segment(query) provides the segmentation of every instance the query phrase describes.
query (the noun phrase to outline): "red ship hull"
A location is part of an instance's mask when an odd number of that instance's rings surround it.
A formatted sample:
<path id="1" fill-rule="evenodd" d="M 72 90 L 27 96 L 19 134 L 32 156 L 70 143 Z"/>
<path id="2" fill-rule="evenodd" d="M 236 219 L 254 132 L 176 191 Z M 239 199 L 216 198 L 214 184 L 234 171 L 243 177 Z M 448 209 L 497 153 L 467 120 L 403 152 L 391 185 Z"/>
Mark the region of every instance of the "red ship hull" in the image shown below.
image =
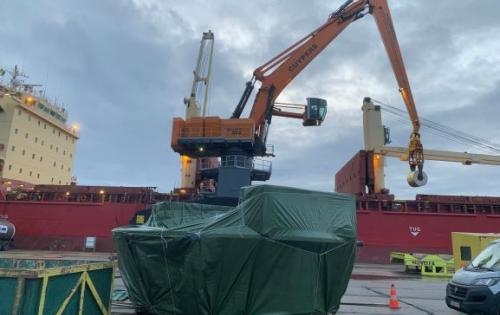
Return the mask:
<path id="1" fill-rule="evenodd" d="M 0 213 L 16 226 L 16 233 L 13 244 L 15 248 L 27 249 L 79 251 L 84 250 L 84 242 L 86 237 L 96 237 L 96 251 L 112 251 L 113 247 L 111 236 L 111 229 L 120 226 L 127 225 L 137 211 L 147 208 L 149 204 L 123 203 L 87 203 L 65 202 L 7 201 L 0 201 Z"/>
<path id="2" fill-rule="evenodd" d="M 92 203 L 17 201 L 0 201 L 0 213 L 6 216 L 16 227 L 15 247 L 25 249 L 76 250 L 83 250 L 85 238 L 91 236 L 96 237 L 96 251 L 113 251 L 111 232 L 113 228 L 129 224 L 136 211 L 147 208 L 150 204 L 140 203 Z M 500 233 L 500 214 L 464 214 L 386 211 L 372 210 L 357 210 L 358 238 L 364 242 L 364 247 L 359 251 L 358 261 L 388 263 L 390 251 L 441 253 L 451 253 L 451 232 L 493 232 Z"/>
<path id="3" fill-rule="evenodd" d="M 452 250 L 451 237 L 451 232 L 469 232 L 500 233 L 500 215 L 476 214 L 457 214 L 392 212 L 359 210 L 357 214 L 358 226 L 358 238 L 364 242 L 365 246 L 360 250 L 358 258 L 360 261 L 367 262 L 388 263 L 390 251 L 397 251 L 419 253 L 446 253 L 451 254 Z"/>

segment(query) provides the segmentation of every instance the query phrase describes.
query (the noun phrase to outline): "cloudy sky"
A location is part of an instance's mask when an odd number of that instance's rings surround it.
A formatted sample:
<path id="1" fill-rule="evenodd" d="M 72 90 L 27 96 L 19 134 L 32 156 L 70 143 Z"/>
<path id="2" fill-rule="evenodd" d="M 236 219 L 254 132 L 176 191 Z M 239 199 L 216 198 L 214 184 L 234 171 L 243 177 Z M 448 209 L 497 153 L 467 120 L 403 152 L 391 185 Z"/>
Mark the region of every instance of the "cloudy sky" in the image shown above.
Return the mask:
<path id="1" fill-rule="evenodd" d="M 169 191 L 180 183 L 178 155 L 170 149 L 171 119 L 184 114 L 183 99 L 190 91 L 195 60 L 202 32 L 210 29 L 216 34 L 212 82 L 209 101 L 209 114 L 226 117 L 230 115 L 254 69 L 324 22 L 343 1 L 260 0 L 256 1 L 91 0 L 83 1 L 53 0 L 1 0 L 0 8 L 0 65 L 9 68 L 18 63 L 30 77 L 30 82 L 44 84 L 48 95 L 70 111 L 70 121 L 81 123 L 81 139 L 78 144 L 74 170 L 80 184 L 156 186 L 162 191 Z M 393 17 L 419 113 L 429 119 L 498 143 L 500 108 L 500 2 L 493 0 L 431 1 L 389 0 Z M 360 108 L 365 95 L 404 109 L 397 86 L 372 17 L 368 16 L 351 24 L 282 94 L 278 100 L 303 103 L 309 95 L 328 99 L 329 113 L 322 127 L 304 129 L 299 121 L 274 118 L 268 142 L 274 144 L 277 157 L 273 159 L 272 183 L 330 191 L 334 188 L 334 173 L 362 147 L 362 118 Z M 406 183 L 407 164 L 395 160 L 387 160 L 386 186 L 399 197 L 411 197 L 416 193 L 499 195 L 500 166 L 465 166 L 440 162 L 426 162 L 426 170 L 430 178 L 427 187 L 411 190 Z M 423 130 L 424 147 L 481 153 L 470 146 L 453 142 Z M 393 145 L 406 146 L 410 125 L 386 114 L 383 122 L 392 129 Z"/>

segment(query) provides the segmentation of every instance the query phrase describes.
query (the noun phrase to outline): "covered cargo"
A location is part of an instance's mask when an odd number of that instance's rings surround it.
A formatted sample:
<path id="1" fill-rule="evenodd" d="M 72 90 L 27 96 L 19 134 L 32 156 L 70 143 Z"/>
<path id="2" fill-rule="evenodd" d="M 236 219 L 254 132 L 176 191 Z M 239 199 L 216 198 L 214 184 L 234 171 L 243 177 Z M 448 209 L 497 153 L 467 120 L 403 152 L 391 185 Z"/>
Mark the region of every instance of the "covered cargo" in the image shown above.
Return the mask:
<path id="1" fill-rule="evenodd" d="M 239 205 L 234 208 L 181 203 L 160 203 L 153 206 L 151 217 L 145 225 L 113 229 L 113 237 L 119 256 L 119 265 L 131 299 L 139 311 L 155 314 L 317 314 L 336 313 L 348 283 L 355 258 L 356 242 L 355 199 L 348 195 L 310 191 L 284 187 L 264 185 L 243 188 Z"/>

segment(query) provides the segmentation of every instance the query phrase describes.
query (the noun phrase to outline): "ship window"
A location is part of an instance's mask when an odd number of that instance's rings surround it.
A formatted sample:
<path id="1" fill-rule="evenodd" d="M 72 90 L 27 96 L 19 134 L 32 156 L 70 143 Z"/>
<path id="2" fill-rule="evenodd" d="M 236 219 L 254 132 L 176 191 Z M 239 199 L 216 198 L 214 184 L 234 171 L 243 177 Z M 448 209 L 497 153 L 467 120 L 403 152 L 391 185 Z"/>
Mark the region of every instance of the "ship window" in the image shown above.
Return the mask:
<path id="1" fill-rule="evenodd" d="M 31 121 L 31 116 L 32 115 L 28 114 L 28 121 Z"/>
<path id="2" fill-rule="evenodd" d="M 32 171 L 30 171 L 29 174 L 30 178 L 32 175 Z"/>
<path id="3" fill-rule="evenodd" d="M 41 155 L 39 161 L 42 162 L 43 161 L 43 157 Z"/>
<path id="4" fill-rule="evenodd" d="M 39 138 L 35 137 L 35 143 L 38 143 L 38 139 Z"/>
<path id="5" fill-rule="evenodd" d="M 59 180 L 59 184 L 61 184 L 61 180 Z"/>
<path id="6" fill-rule="evenodd" d="M 9 165 L 8 168 L 8 170 L 11 170 L 12 169 L 12 165 Z"/>
<path id="7" fill-rule="evenodd" d="M 59 130 L 58 134 L 59 138 L 61 136 L 61 132 Z"/>
<path id="8" fill-rule="evenodd" d="M 66 134 L 66 140 L 68 140 L 68 136 Z"/>
<path id="9" fill-rule="evenodd" d="M 464 261 L 470 261 L 472 257 L 471 252 L 471 247 L 467 246 L 461 246 L 460 248 L 460 252 L 461 260 Z"/>
<path id="10" fill-rule="evenodd" d="M 18 115 L 21 115 L 22 114 L 21 110 L 18 110 Z"/>
<path id="11" fill-rule="evenodd" d="M 70 158 L 74 157 L 73 156 L 71 152 L 70 154 Z"/>
<path id="12" fill-rule="evenodd" d="M 11 149 L 14 153 L 15 150 L 15 146 L 13 145 Z"/>
<path id="13" fill-rule="evenodd" d="M 56 145 L 56 152 L 58 152 L 58 147 Z"/>
<path id="14" fill-rule="evenodd" d="M 44 140 L 42 140 L 41 143 L 42 147 L 44 144 Z"/>
<path id="15" fill-rule="evenodd" d="M 53 183 L 54 182 L 54 178 L 51 178 L 51 183 Z"/>
<path id="16" fill-rule="evenodd" d="M 45 130 L 47 126 L 45 122 L 44 124 L 44 128 Z"/>
<path id="17" fill-rule="evenodd" d="M 56 167 L 56 162 L 53 162 L 53 166 Z"/>
<path id="18" fill-rule="evenodd" d="M 18 134 L 18 130 L 19 129 L 15 128 L 14 133 L 17 134 Z"/>
<path id="19" fill-rule="evenodd" d="M 25 135 L 26 140 L 27 138 L 28 140 L 29 135 L 27 132 Z"/>
<path id="20" fill-rule="evenodd" d="M 64 167 L 65 166 L 61 165 L 61 169 L 62 171 Z"/>
<path id="21" fill-rule="evenodd" d="M 37 178 L 39 179 L 40 178 L 40 174 L 37 174 Z"/>
<path id="22" fill-rule="evenodd" d="M 22 174 L 22 168 L 20 168 L 19 171 L 20 174 Z"/>
<path id="23" fill-rule="evenodd" d="M 32 159 L 35 159 L 35 154 L 32 154 Z"/>
<path id="24" fill-rule="evenodd" d="M 55 128 L 53 128 L 53 134 L 55 134 Z"/>
<path id="25" fill-rule="evenodd" d="M 37 120 L 39 121 L 37 122 L 39 127 L 41 124 L 40 120 Z"/>
<path id="26" fill-rule="evenodd" d="M 24 157 L 25 153 L 25 150 L 23 149 L 22 154 Z"/>
<path id="27" fill-rule="evenodd" d="M 53 145 L 51 143 L 50 148 L 51 151 L 53 149 Z"/>
<path id="28" fill-rule="evenodd" d="M 67 172 L 70 172 L 70 168 L 66 169 L 69 171 Z"/>
<path id="29" fill-rule="evenodd" d="M 63 154 L 64 155 L 66 155 L 66 151 L 64 149 Z"/>

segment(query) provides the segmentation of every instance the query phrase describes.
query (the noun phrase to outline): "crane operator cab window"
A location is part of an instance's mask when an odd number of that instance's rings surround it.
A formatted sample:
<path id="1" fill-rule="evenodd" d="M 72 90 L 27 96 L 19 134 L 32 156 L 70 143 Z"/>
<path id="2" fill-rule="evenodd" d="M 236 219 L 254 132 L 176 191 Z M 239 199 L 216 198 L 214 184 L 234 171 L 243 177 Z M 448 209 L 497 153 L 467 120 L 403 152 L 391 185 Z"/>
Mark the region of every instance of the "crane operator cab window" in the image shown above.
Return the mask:
<path id="1" fill-rule="evenodd" d="M 315 98 L 307 98 L 307 102 L 303 124 L 305 126 L 317 126 L 321 125 L 326 115 L 327 111 L 327 102 L 325 99 Z"/>

